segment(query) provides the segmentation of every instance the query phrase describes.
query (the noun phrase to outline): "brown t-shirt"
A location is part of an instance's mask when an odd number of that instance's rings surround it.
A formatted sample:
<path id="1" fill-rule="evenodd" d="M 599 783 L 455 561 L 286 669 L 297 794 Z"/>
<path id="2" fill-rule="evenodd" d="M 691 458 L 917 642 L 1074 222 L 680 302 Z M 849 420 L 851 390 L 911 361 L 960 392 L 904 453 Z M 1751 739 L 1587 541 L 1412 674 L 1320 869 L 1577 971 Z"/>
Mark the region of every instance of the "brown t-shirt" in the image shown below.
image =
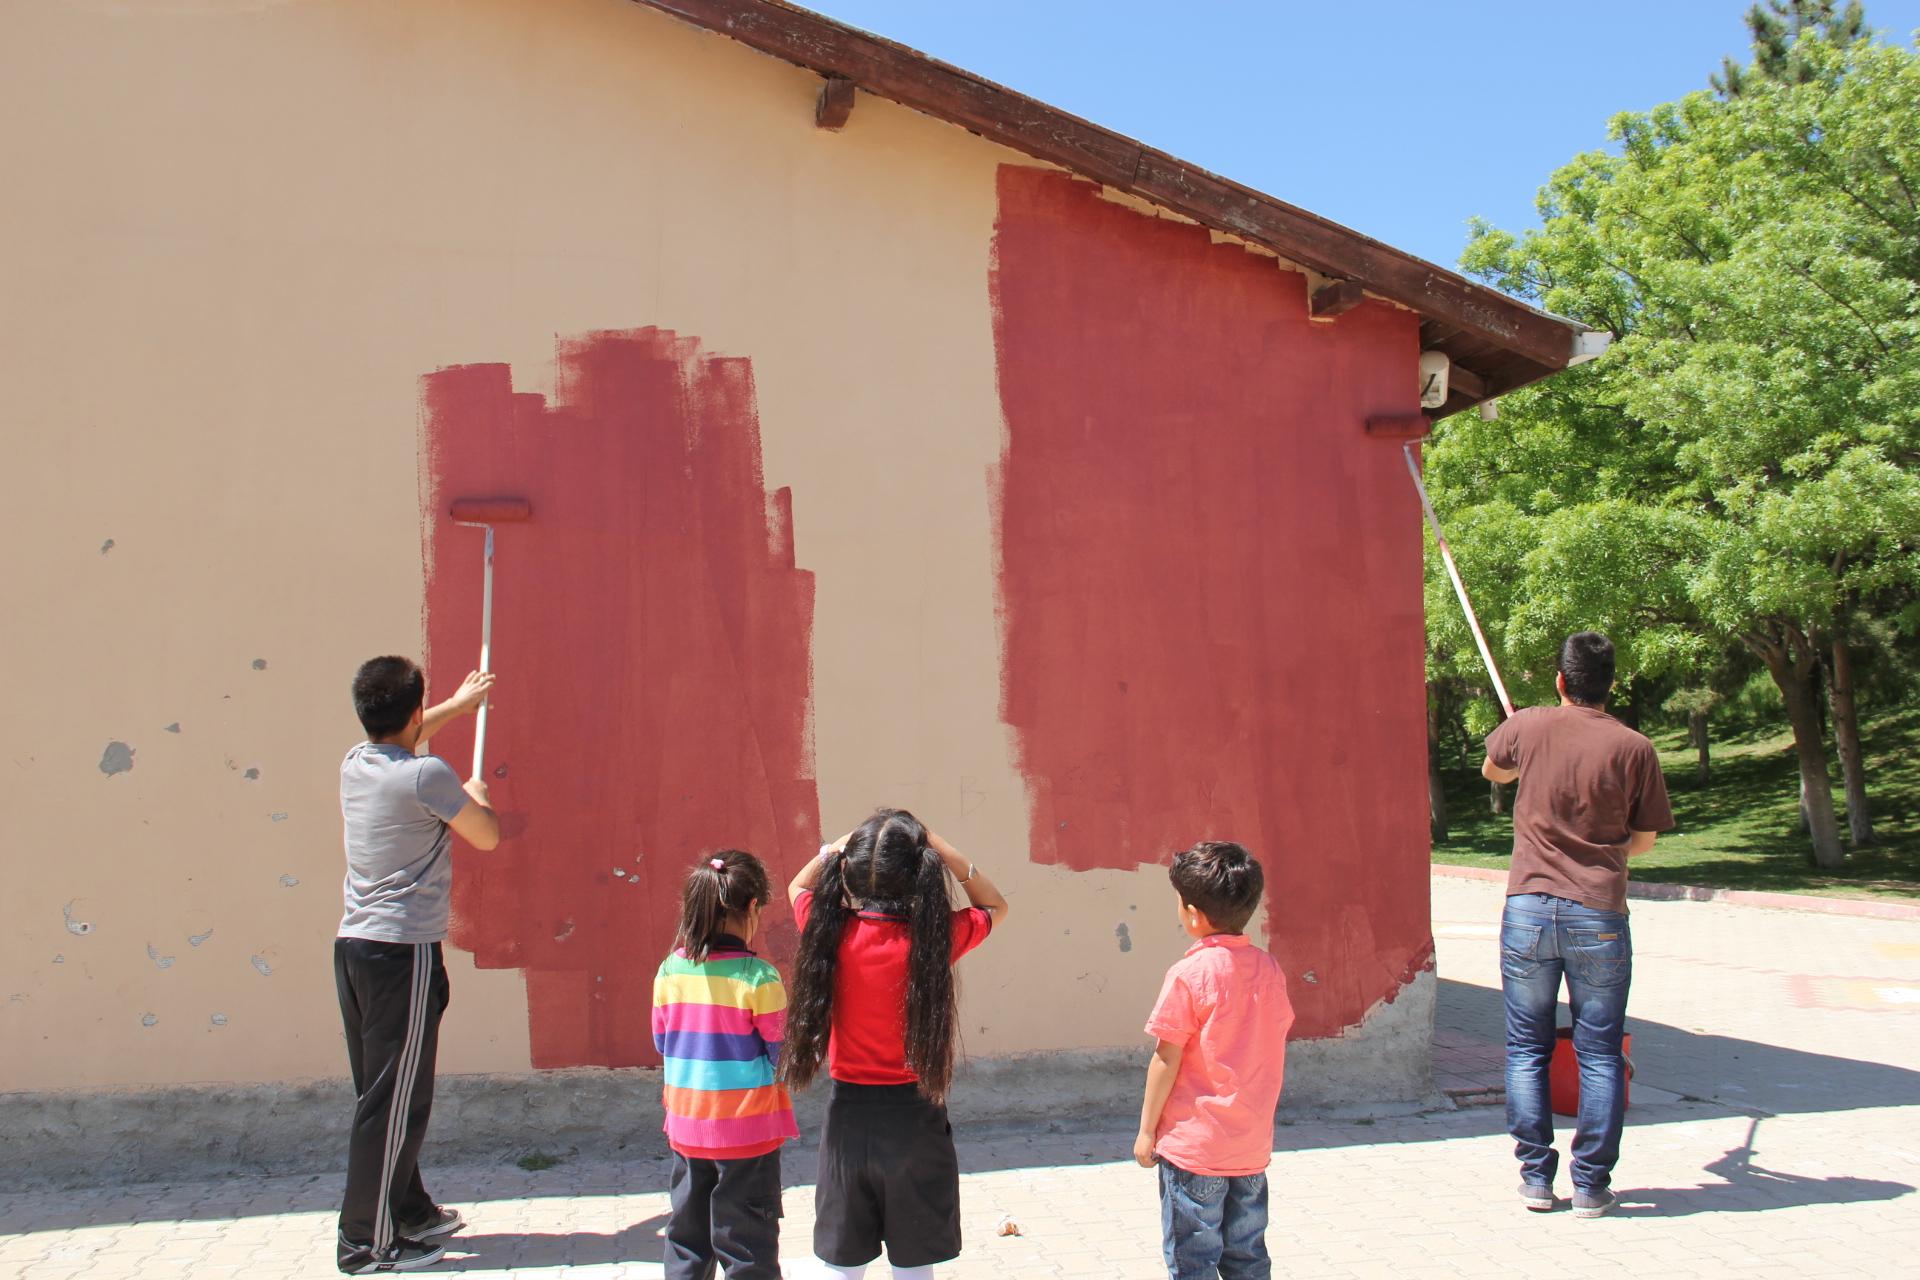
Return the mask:
<path id="1" fill-rule="evenodd" d="M 1656 751 L 1647 739 L 1603 711 L 1581 706 L 1523 708 L 1501 725 L 1486 739 L 1487 756 L 1500 768 L 1520 771 L 1519 788 L 1514 810 L 1514 845 L 1507 894 L 1540 893 L 1570 899 L 1599 910 L 1626 912 L 1627 844 L 1630 831 L 1661 832 L 1675 825 Z"/>

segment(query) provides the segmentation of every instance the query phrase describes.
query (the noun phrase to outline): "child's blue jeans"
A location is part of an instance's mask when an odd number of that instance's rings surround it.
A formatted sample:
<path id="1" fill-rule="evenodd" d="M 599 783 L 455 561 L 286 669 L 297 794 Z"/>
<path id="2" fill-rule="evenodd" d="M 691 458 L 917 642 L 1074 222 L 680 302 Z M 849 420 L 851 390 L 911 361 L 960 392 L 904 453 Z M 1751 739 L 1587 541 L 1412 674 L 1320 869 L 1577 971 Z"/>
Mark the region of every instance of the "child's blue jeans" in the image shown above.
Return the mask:
<path id="1" fill-rule="evenodd" d="M 1271 1264 L 1264 1238 L 1268 1220 L 1268 1188 L 1265 1173 L 1233 1177 L 1222 1177 L 1191 1173 L 1161 1160 L 1158 1165 L 1164 1254 L 1170 1280 L 1271 1280 Z"/>

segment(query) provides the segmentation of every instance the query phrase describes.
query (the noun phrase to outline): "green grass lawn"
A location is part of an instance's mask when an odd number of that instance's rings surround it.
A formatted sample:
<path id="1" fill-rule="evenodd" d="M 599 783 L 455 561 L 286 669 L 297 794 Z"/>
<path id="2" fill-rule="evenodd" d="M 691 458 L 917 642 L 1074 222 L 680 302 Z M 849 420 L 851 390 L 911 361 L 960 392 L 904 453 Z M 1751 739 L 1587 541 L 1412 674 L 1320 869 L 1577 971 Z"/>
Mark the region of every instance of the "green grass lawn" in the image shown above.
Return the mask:
<path id="1" fill-rule="evenodd" d="M 1869 800 L 1879 842 L 1876 848 L 1849 852 L 1848 864 L 1837 873 L 1818 871 L 1809 863 L 1809 841 L 1798 829 L 1798 774 L 1789 734 L 1712 744 L 1712 780 L 1703 787 L 1696 782 L 1694 753 L 1682 735 L 1657 736 L 1678 827 L 1660 838 L 1653 852 L 1633 860 L 1631 874 L 1637 880 L 1835 896 L 1920 898 L 1920 710 L 1904 710 L 1875 718 L 1863 726 Z M 1449 838 L 1434 845 L 1434 862 L 1504 869 L 1508 866 L 1512 835 L 1511 815 L 1492 816 L 1477 754 L 1469 765 L 1445 772 L 1450 825 Z M 1843 803 L 1837 758 L 1833 763 L 1835 805 Z"/>

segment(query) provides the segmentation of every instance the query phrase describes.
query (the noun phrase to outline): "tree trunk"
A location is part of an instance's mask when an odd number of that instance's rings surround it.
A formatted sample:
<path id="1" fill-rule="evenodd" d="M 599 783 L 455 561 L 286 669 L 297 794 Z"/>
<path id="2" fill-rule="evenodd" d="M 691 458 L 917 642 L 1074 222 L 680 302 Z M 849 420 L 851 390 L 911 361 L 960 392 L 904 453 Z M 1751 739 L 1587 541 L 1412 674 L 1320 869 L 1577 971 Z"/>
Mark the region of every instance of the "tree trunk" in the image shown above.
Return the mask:
<path id="1" fill-rule="evenodd" d="M 1871 847 L 1876 841 L 1869 811 L 1849 646 L 1843 638 L 1836 638 L 1832 646 L 1832 663 L 1829 674 L 1831 711 L 1837 751 L 1842 765 L 1849 830 L 1849 844 L 1855 848 Z"/>
<path id="2" fill-rule="evenodd" d="M 1691 740 L 1697 752 L 1696 780 L 1702 788 L 1710 782 L 1710 754 L 1708 730 L 1708 712 L 1701 709 L 1689 712 L 1689 727 Z"/>
<path id="3" fill-rule="evenodd" d="M 1823 868 L 1840 868 L 1846 858 L 1840 844 L 1818 707 L 1817 667 L 1811 663 L 1799 664 L 1783 654 L 1766 654 L 1768 666 L 1782 694 L 1793 731 L 1799 767 L 1803 813 L 1811 839 L 1811 862 Z"/>
<path id="4" fill-rule="evenodd" d="M 1439 737 L 1438 729 L 1439 715 L 1438 699 L 1430 692 L 1427 710 L 1428 781 L 1430 810 L 1430 836 L 1433 843 L 1438 844 L 1448 839 L 1445 793 L 1438 761 Z"/>
<path id="5" fill-rule="evenodd" d="M 1495 782 L 1490 782 L 1490 810 L 1493 815 L 1498 816 L 1505 814 L 1505 798 L 1502 784 Z"/>

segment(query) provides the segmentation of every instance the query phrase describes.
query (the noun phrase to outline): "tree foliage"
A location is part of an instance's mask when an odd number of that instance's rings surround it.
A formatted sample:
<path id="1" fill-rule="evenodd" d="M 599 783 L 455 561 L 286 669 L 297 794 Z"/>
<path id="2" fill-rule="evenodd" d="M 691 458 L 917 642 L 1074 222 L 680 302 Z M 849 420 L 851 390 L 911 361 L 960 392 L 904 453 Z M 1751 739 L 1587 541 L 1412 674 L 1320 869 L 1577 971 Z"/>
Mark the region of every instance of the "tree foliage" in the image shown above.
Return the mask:
<path id="1" fill-rule="evenodd" d="M 1767 4 L 1753 3 L 1745 17 L 1752 39 L 1754 62 L 1750 68 L 1730 58 L 1724 59 L 1721 73 L 1711 78 L 1714 89 L 1726 97 L 1740 96 L 1760 78 L 1785 83 L 1802 83 L 1815 74 L 1798 55 L 1799 36 L 1810 31 L 1830 43 L 1845 45 L 1868 35 L 1863 7 L 1858 0 L 1852 0 L 1837 15 L 1832 0 L 1767 0 Z"/>
<path id="2" fill-rule="evenodd" d="M 1795 728 L 1818 860 L 1838 862 L 1818 707 L 1823 655 L 1861 608 L 1912 632 L 1920 622 L 1920 60 L 1909 49 L 1862 40 L 1859 7 L 1774 1 L 1771 15 L 1755 7 L 1756 64 L 1711 92 L 1612 120 L 1612 147 L 1578 156 L 1554 174 L 1540 195 L 1541 227 L 1518 236 L 1477 222 L 1462 265 L 1504 289 L 1614 334 L 1607 357 L 1502 400 L 1500 420 L 1448 419 L 1429 452 L 1430 483 L 1472 587 L 1484 594 L 1489 634 L 1531 698 L 1546 695 L 1553 642 L 1568 631 L 1593 626 L 1616 637 L 1623 677 L 1694 681 L 1723 664 L 1729 644 L 1744 645 L 1775 677 Z M 1435 675 L 1465 674 L 1456 614 L 1429 573 Z"/>

